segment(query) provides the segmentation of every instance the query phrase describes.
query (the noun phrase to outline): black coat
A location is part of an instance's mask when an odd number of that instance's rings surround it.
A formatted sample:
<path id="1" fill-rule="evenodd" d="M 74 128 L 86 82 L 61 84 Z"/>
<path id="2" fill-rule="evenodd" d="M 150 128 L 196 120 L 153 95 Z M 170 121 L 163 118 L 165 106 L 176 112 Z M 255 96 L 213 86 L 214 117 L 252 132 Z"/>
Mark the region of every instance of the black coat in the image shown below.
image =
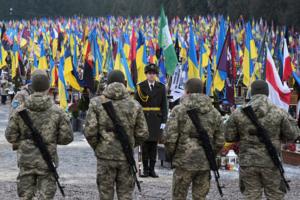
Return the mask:
<path id="1" fill-rule="evenodd" d="M 167 99 L 165 86 L 161 83 L 156 81 L 153 90 L 151 91 L 147 80 L 138 84 L 137 88 L 137 92 L 135 94 L 135 99 L 142 105 L 147 122 L 149 131 L 149 137 L 147 141 L 157 141 L 159 140 L 161 136 L 161 132 L 160 127 L 162 123 L 166 123 L 167 119 L 168 112 L 167 103 Z"/>

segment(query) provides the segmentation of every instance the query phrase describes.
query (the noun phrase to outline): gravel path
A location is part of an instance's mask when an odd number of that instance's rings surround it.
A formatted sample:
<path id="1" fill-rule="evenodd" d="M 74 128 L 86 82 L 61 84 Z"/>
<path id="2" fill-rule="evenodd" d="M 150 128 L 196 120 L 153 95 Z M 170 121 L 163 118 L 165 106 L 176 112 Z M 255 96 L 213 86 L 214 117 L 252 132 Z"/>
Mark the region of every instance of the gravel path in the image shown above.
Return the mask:
<path id="1" fill-rule="evenodd" d="M 92 151 L 81 133 L 75 133 L 75 141 L 67 146 L 60 146 L 58 150 L 60 160 L 59 173 L 61 177 L 60 180 L 65 187 L 66 199 L 79 200 L 89 200 L 98 199 L 98 192 L 96 186 L 96 160 Z M 7 122 L 8 114 L 8 106 L 4 106 L 0 105 L 0 200 L 10 200 L 17 199 L 16 180 L 18 169 L 16 163 L 16 154 L 12 151 L 9 143 L 5 140 L 4 133 Z M 153 179 L 148 178 L 140 179 L 142 188 L 142 196 L 136 191 L 134 195 L 134 199 L 148 200 L 171 199 L 172 171 L 167 167 L 157 166 L 157 171 L 161 178 Z M 225 185 L 224 194 L 225 194 L 223 199 L 229 200 L 242 199 L 242 197 L 238 187 L 238 173 L 236 172 L 221 171 L 221 183 Z M 291 191 L 287 194 L 285 199 L 292 200 L 296 200 L 300 199 L 300 167 L 296 167 L 285 165 L 286 173 L 288 179 L 291 180 Z M 212 186 L 207 199 L 212 200 L 221 199 L 216 188 L 214 181 L 212 180 Z M 57 192 L 55 200 L 63 199 L 59 192 Z M 189 199 L 191 199 L 191 195 L 189 192 Z"/>

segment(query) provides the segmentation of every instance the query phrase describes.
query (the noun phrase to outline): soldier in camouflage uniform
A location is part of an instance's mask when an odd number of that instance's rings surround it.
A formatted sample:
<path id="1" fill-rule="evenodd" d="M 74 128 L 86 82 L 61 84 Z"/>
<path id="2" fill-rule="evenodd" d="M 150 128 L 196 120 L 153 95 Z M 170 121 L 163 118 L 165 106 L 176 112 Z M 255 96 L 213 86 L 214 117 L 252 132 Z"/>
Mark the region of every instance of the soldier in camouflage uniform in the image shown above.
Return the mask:
<path id="1" fill-rule="evenodd" d="M 11 103 L 10 114 L 10 115 L 15 111 L 16 111 L 19 106 L 24 106 L 25 104 L 25 102 L 26 98 L 30 96 L 33 92 L 31 85 L 32 84 L 29 84 L 25 85 L 25 86 L 21 88 L 21 90 L 17 92 L 13 99 Z"/>
<path id="2" fill-rule="evenodd" d="M 39 150 L 33 142 L 31 133 L 29 129 L 17 112 L 11 114 L 5 134 L 7 141 L 14 144 L 18 143 L 18 166 L 20 170 L 17 180 L 17 184 L 18 196 L 23 200 L 28 200 L 33 199 L 36 191 L 39 191 L 40 195 L 39 199 L 53 199 L 56 191 L 56 183 L 52 172 L 49 171 L 46 163 L 42 157 Z M 58 165 L 57 145 L 65 145 L 70 143 L 73 139 L 73 135 L 69 119 L 66 113 L 52 102 L 51 97 L 47 95 L 49 87 L 49 80 L 46 72 L 41 70 L 35 70 L 32 77 L 32 88 L 34 93 L 25 100 L 25 104 L 19 107 L 17 111 L 27 109 L 29 115 L 33 122 L 33 126 L 37 128 L 42 135 L 44 141 L 47 145 L 49 151 L 55 164 Z"/>
<path id="3" fill-rule="evenodd" d="M 239 107 L 232 114 L 226 122 L 226 127 L 225 138 L 227 142 L 233 142 L 240 141 L 239 164 L 240 162 L 240 189 L 245 198 L 249 200 L 256 200 L 262 198 L 262 193 L 264 190 L 267 199 L 278 200 L 283 199 L 286 192 L 286 188 L 282 180 L 278 169 L 274 165 L 266 149 L 264 144 L 260 142 L 256 134 L 257 134 L 256 128 Z M 252 83 L 251 88 L 251 93 L 252 99 L 245 106 L 251 105 L 259 121 L 266 130 L 267 128 L 270 139 L 279 153 L 281 149 L 281 141 L 294 140 L 299 132 L 296 122 L 287 112 L 279 108 L 269 101 L 268 96 L 269 90 L 268 85 L 265 81 L 259 80 Z"/>
<path id="4" fill-rule="evenodd" d="M 125 79 L 123 73 L 120 71 L 113 71 L 108 75 L 107 86 L 103 92 L 103 95 L 93 98 L 90 103 L 85 125 L 84 134 L 88 142 L 95 152 L 97 159 L 97 183 L 101 200 L 114 200 L 114 187 L 115 185 L 118 199 L 125 200 L 132 199 L 132 194 L 134 190 L 134 180 L 130 172 L 128 164 L 120 142 L 115 136 L 112 122 L 101 104 L 111 100 L 120 119 L 128 135 L 131 147 L 133 148 L 141 144 L 148 136 L 148 129 L 141 105 L 130 96 L 125 86 Z"/>
<path id="5" fill-rule="evenodd" d="M 187 114 L 187 110 L 195 108 L 199 108 L 199 117 L 203 126 L 206 130 L 209 136 L 209 138 L 214 149 L 217 153 L 222 148 L 224 141 L 224 136 L 220 128 L 221 123 L 222 123 L 220 114 L 213 106 L 210 98 L 201 93 L 202 89 L 202 84 L 200 79 L 189 79 L 185 86 L 185 92 L 186 94 L 181 101 L 180 105 L 174 107 L 167 122 L 164 134 L 164 141 L 167 153 L 172 159 L 172 164 L 175 169 L 173 176 L 172 193 L 172 200 L 181 200 L 186 199 L 189 187 L 192 183 L 192 195 L 194 200 L 201 200 L 205 198 L 209 191 L 210 185 L 210 169 L 208 161 L 206 158 L 205 153 L 197 134 L 195 127 Z"/>
<path id="6" fill-rule="evenodd" d="M 17 92 L 12 101 L 11 104 L 10 108 L 10 112 L 9 116 L 11 116 L 15 111 L 16 113 L 19 107 L 24 107 L 25 103 L 25 101 L 33 92 L 31 85 L 32 84 L 28 84 L 23 87 L 22 87 L 20 91 Z M 12 148 L 13 150 L 17 150 L 17 148 L 18 144 L 12 144 Z"/>

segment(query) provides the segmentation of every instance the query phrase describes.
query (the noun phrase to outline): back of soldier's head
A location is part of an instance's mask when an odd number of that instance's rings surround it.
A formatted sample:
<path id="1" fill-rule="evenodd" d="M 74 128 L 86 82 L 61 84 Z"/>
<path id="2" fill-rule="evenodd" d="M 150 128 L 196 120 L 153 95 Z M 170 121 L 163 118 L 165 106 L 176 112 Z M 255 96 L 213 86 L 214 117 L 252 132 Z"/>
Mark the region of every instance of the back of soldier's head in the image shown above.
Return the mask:
<path id="1" fill-rule="evenodd" d="M 193 79 L 189 79 L 185 84 L 185 91 L 187 94 L 198 93 L 202 93 L 202 81 L 198 78 L 191 78 Z"/>
<path id="2" fill-rule="evenodd" d="M 267 82 L 263 80 L 258 80 L 254 81 L 251 85 L 251 96 L 257 95 L 258 94 L 262 94 L 268 96 L 269 94 L 269 90 Z"/>
<path id="3" fill-rule="evenodd" d="M 46 71 L 44 70 L 37 69 L 32 73 L 31 80 L 31 87 L 34 92 L 43 92 L 47 91 L 50 87 L 50 82 L 49 77 Z"/>
<path id="4" fill-rule="evenodd" d="M 122 71 L 118 70 L 114 70 L 112 71 L 108 74 L 107 81 L 107 85 L 108 85 L 115 82 L 124 83 L 122 84 L 126 85 L 125 77 Z"/>

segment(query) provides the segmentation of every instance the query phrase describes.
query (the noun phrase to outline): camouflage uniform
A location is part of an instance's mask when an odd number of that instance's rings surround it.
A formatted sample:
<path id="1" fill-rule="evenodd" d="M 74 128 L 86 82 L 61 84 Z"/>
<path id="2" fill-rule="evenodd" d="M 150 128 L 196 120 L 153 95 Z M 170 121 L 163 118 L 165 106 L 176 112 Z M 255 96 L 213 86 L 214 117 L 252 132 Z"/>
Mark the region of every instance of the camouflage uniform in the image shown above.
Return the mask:
<path id="1" fill-rule="evenodd" d="M 106 112 L 102 107 L 102 103 L 109 101 L 112 101 L 116 111 L 129 137 L 130 145 L 133 148 L 141 144 L 148 136 L 148 130 L 147 125 L 142 108 L 139 103 L 129 96 L 129 94 L 124 85 L 120 83 L 115 82 L 108 85 L 104 91 L 102 96 L 96 97 L 92 99 L 88 110 L 84 132 L 86 138 L 91 147 L 93 148 L 98 161 L 97 164 L 97 184 L 100 195 L 100 199 L 107 200 L 112 200 L 114 197 L 114 183 L 116 187 L 118 199 L 132 199 L 132 195 L 134 188 L 134 181 L 129 169 L 127 161 L 122 149 L 120 141 L 115 137 L 115 133 L 113 133 L 113 125 Z"/>
<path id="2" fill-rule="evenodd" d="M 220 113 L 213 107 L 210 98 L 202 94 L 191 94 L 183 98 L 181 104 L 173 108 L 170 117 L 167 122 L 164 135 L 164 141 L 167 153 L 172 157 L 172 163 L 175 168 L 173 176 L 173 189 L 172 200 L 179 200 L 186 199 L 190 184 L 192 183 L 192 191 L 193 199 L 205 199 L 210 187 L 210 169 L 209 164 L 206 158 L 204 150 L 199 141 L 196 130 L 192 122 L 187 115 L 186 111 L 193 108 L 199 108 L 199 117 L 203 126 L 209 135 L 213 148 L 217 152 L 222 148 L 224 141 L 224 136 L 220 129 L 220 126 L 222 122 Z"/>
<path id="3" fill-rule="evenodd" d="M 242 111 L 241 109 L 236 109 L 229 118 L 226 123 L 226 130 L 225 139 L 229 142 L 240 141 L 239 164 L 240 162 L 240 189 L 246 199 L 261 199 L 263 189 L 267 198 L 272 200 L 283 199 L 285 192 L 286 192 L 278 170 L 274 165 L 263 143 L 261 143 L 256 135 L 256 128 L 248 118 Z M 258 118 L 260 123 L 268 130 L 269 136 L 273 144 L 279 153 L 281 149 L 281 141 L 292 140 L 296 138 L 299 132 L 297 126 L 296 121 L 287 113 L 270 102 L 267 96 L 262 94 L 258 94 L 253 96 L 250 102 L 246 106 L 251 105 Z"/>
<path id="4" fill-rule="evenodd" d="M 1 98 L 1 103 L 4 104 L 6 103 L 9 89 L 9 84 L 8 80 L 4 79 L 5 80 L 1 80 L 0 88 Z"/>
<path id="5" fill-rule="evenodd" d="M 56 183 L 52 173 L 49 172 L 47 164 L 43 159 L 38 148 L 34 144 L 29 129 L 25 124 L 17 112 L 14 112 L 10 117 L 5 134 L 7 141 L 11 143 L 18 143 L 18 166 L 20 170 L 17 180 L 17 184 L 18 194 L 20 198 L 25 200 L 32 199 L 36 190 L 39 190 L 40 194 L 40 199 L 53 199 L 56 191 Z M 18 108 L 18 110 L 27 109 L 30 117 L 32 120 L 35 127 L 41 132 L 42 136 L 55 163 L 58 164 L 57 146 L 58 144 L 63 145 L 69 144 L 73 139 L 73 135 L 69 119 L 66 113 L 52 102 L 50 96 L 48 96 L 43 93 L 35 92 L 25 100 L 25 105 Z"/>
<path id="6" fill-rule="evenodd" d="M 26 98 L 33 93 L 33 91 L 30 86 L 31 85 L 25 85 L 21 90 L 17 92 L 13 99 L 11 103 L 10 114 L 11 116 L 13 112 L 20 106 L 24 106 Z"/>

